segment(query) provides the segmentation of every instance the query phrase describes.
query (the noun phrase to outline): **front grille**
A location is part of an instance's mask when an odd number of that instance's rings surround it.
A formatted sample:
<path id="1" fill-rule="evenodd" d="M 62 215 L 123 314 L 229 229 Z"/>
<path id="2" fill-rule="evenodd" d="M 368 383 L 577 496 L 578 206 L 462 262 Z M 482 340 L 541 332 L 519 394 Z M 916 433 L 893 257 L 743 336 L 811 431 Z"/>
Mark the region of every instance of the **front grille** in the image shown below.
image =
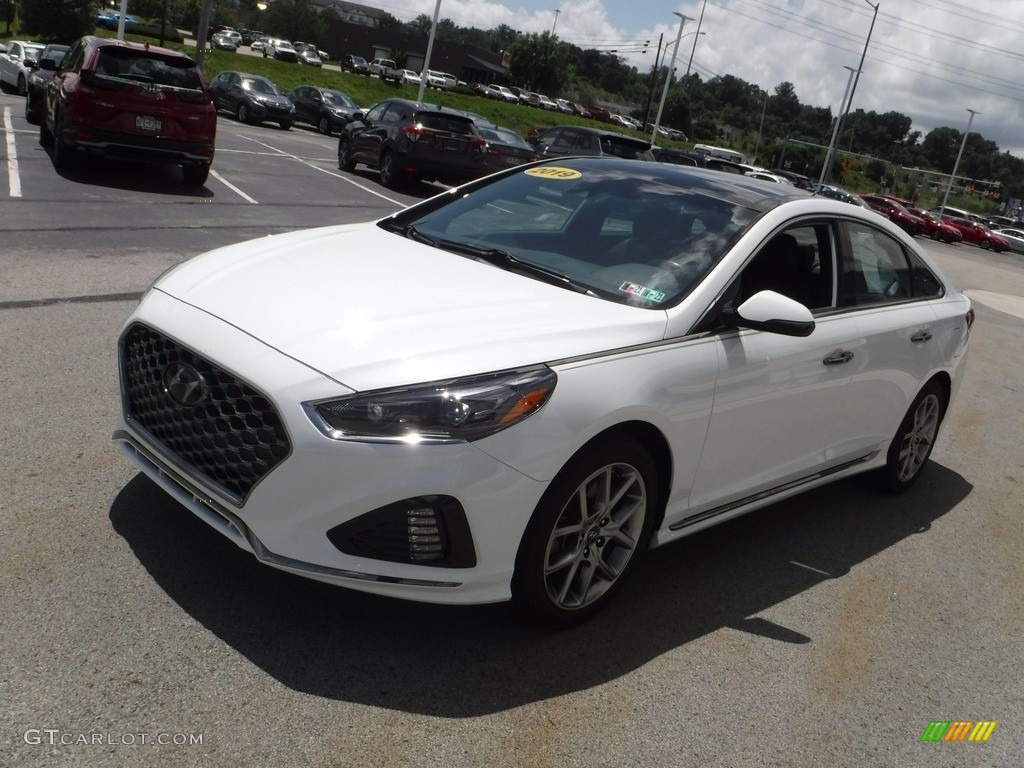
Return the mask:
<path id="1" fill-rule="evenodd" d="M 186 468 L 218 486 L 237 502 L 242 503 L 253 487 L 290 453 L 290 442 L 276 409 L 265 396 L 208 360 L 146 326 L 134 324 L 121 341 L 121 362 L 126 415 L 129 420 L 145 429 L 163 450 Z M 184 404 L 173 397 L 167 385 L 168 372 L 179 368 L 177 362 L 189 367 L 201 376 L 201 385 L 188 393 L 195 404 Z"/>

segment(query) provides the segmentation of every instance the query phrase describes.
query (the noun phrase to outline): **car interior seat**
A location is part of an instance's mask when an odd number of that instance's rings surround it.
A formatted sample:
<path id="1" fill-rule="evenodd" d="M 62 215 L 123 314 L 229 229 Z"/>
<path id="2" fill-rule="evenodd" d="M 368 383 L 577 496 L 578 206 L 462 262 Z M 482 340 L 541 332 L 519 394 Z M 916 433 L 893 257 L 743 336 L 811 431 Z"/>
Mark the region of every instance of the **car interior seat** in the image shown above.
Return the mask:
<path id="1" fill-rule="evenodd" d="M 763 290 L 771 290 L 788 297 L 808 307 L 813 307 L 820 303 L 816 300 L 818 276 L 814 271 L 814 246 L 801 246 L 791 234 L 782 233 L 772 238 L 741 274 L 740 302 Z"/>

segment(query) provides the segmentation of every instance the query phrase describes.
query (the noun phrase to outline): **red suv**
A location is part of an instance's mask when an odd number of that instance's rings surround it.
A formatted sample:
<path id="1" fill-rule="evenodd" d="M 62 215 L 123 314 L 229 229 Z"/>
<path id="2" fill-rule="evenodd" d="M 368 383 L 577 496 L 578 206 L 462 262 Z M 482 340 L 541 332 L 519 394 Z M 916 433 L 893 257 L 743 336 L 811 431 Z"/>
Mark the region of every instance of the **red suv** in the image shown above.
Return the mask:
<path id="1" fill-rule="evenodd" d="M 55 72 L 47 83 L 40 132 L 40 143 L 52 147 L 53 164 L 59 168 L 72 164 L 78 152 L 181 165 L 185 182 L 192 185 L 205 184 L 214 154 L 216 115 L 210 90 L 193 60 L 178 52 L 146 44 L 88 36 L 75 41 L 58 67 L 50 61 L 40 65 Z"/>

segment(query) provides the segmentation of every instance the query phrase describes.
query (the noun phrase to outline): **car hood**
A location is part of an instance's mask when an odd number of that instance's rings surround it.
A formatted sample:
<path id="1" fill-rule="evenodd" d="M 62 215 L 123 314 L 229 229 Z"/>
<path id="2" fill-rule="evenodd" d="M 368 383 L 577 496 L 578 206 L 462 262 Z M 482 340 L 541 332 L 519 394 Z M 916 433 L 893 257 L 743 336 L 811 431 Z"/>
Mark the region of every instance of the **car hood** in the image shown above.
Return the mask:
<path id="1" fill-rule="evenodd" d="M 389 387 L 517 367 L 619 348 L 662 339 L 666 325 L 665 311 L 637 308 L 574 292 L 409 240 L 370 223 L 316 229 L 269 237 L 219 249 L 185 263 L 157 282 L 155 288 L 213 315 L 354 390 Z"/>

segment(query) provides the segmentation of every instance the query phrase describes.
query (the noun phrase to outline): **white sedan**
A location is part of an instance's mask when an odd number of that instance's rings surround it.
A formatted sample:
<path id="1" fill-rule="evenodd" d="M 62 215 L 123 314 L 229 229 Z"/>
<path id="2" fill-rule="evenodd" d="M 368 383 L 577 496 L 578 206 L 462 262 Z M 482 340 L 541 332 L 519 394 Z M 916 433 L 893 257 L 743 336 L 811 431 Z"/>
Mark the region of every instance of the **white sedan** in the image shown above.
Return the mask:
<path id="1" fill-rule="evenodd" d="M 0 52 L 0 84 L 8 84 L 16 89 L 19 95 L 23 96 L 27 94 L 28 79 L 32 72 L 32 65 L 25 62 L 37 62 L 46 45 L 39 43 L 16 40 L 6 42 L 6 49 Z"/>
<path id="2" fill-rule="evenodd" d="M 974 311 L 914 240 L 871 211 L 736 175 L 667 164 L 585 157 L 516 167 L 420 203 L 381 221 L 296 232 L 229 246 L 188 261 L 159 278 L 127 321 L 119 340 L 122 411 L 113 438 L 134 463 L 184 506 L 262 562 L 289 572 L 367 592 L 438 603 L 485 603 L 511 599 L 532 618 L 555 627 L 579 623 L 606 606 L 645 551 L 838 478 L 866 472 L 891 491 L 906 491 L 920 477 L 963 374 Z"/>
<path id="3" fill-rule="evenodd" d="M 414 71 L 407 69 L 402 69 L 400 77 L 400 82 L 404 84 L 415 85 L 420 85 L 422 81 L 421 75 Z"/>

